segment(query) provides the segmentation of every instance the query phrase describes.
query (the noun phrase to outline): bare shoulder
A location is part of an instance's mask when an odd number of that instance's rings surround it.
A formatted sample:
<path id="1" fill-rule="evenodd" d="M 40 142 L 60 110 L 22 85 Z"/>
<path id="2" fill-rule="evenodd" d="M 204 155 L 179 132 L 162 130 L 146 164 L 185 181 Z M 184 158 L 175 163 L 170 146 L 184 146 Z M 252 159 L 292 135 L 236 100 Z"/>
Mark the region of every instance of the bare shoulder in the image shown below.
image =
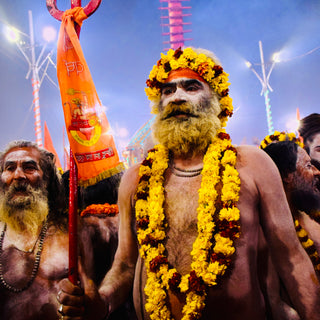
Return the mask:
<path id="1" fill-rule="evenodd" d="M 125 191 L 123 190 L 132 189 L 129 187 L 135 186 L 135 188 L 138 183 L 138 179 L 139 173 L 140 163 L 138 164 L 136 164 L 125 171 L 125 172 L 121 179 L 120 184 L 120 190 Z"/>
<path id="2" fill-rule="evenodd" d="M 237 165 L 238 169 L 243 168 L 241 167 L 246 167 L 251 170 L 255 170 L 264 171 L 266 171 L 262 168 L 277 172 L 278 171 L 275 164 L 274 163 L 267 153 L 255 146 L 246 145 L 242 145 L 236 147 L 238 153 L 237 160 Z"/>

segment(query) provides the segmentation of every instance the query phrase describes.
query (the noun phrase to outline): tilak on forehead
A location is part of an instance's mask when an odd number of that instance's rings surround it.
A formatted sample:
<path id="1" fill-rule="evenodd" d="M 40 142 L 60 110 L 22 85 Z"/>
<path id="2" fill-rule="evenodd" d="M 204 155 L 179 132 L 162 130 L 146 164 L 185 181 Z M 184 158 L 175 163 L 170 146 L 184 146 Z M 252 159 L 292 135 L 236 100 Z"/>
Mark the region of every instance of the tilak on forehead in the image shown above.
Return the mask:
<path id="1" fill-rule="evenodd" d="M 203 53 L 198 53 L 191 48 L 186 48 L 183 50 L 180 48 L 176 50 L 171 49 L 165 54 L 161 53 L 161 58 L 153 68 L 150 73 L 149 78 L 146 82 L 147 86 L 145 90 L 148 97 L 152 102 L 156 103 L 160 100 L 161 94 L 161 85 L 176 78 L 190 78 L 205 82 L 209 85 L 218 96 L 221 108 L 220 118 L 225 122 L 226 118 L 232 116 L 233 111 L 232 100 L 229 96 L 229 89 L 228 74 L 224 72 L 223 68 L 208 56 Z M 158 112 L 156 105 L 153 109 L 153 114 Z"/>

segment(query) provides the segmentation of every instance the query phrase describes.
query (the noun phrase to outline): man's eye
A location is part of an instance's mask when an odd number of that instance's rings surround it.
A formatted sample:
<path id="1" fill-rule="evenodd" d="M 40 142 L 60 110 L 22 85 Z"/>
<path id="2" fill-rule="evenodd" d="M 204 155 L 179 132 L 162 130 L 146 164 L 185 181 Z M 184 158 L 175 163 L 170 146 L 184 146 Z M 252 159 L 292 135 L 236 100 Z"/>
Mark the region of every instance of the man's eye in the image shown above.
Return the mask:
<path id="1" fill-rule="evenodd" d="M 186 90 L 189 91 L 196 91 L 200 88 L 199 87 L 195 85 L 191 85 L 187 87 Z"/>
<path id="2" fill-rule="evenodd" d="M 173 88 L 166 88 L 162 90 L 162 94 L 168 95 L 174 92 Z"/>
<path id="3" fill-rule="evenodd" d="M 14 166 L 9 166 L 5 168 L 5 171 L 13 171 L 14 170 Z"/>

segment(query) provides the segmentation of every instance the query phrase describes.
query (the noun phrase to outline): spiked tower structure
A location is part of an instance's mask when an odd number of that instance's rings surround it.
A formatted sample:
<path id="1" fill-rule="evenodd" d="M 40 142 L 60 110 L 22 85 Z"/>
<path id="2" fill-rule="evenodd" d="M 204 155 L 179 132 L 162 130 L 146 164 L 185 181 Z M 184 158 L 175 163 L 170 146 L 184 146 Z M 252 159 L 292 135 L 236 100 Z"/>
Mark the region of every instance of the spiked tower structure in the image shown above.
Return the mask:
<path id="1" fill-rule="evenodd" d="M 191 22 L 186 22 L 182 19 L 191 16 L 191 13 L 186 13 L 185 9 L 186 10 L 190 10 L 192 6 L 183 6 L 182 3 L 190 0 L 160 0 L 161 4 L 167 3 L 167 6 L 162 6 L 159 8 L 161 11 L 161 25 L 163 29 L 162 36 L 169 36 L 169 40 L 164 41 L 164 44 L 169 46 L 172 49 L 176 49 L 184 46 L 185 41 L 193 39 L 187 38 L 189 39 L 184 38 L 185 33 L 191 32 L 191 29 L 187 30 L 183 30 L 185 25 L 191 25 Z M 165 48 L 166 52 L 169 48 Z M 169 13 L 163 13 L 167 11 Z"/>
<path id="2" fill-rule="evenodd" d="M 184 34 L 192 30 L 184 30 L 184 25 L 190 25 L 192 22 L 185 22 L 183 18 L 191 16 L 191 12 L 187 14 L 185 10 L 190 10 L 192 6 L 183 6 L 182 3 L 189 0 L 159 0 L 161 4 L 160 10 L 161 12 L 161 26 L 163 31 L 162 34 L 165 38 L 169 37 L 169 40 L 165 39 L 164 43 L 167 47 L 169 43 L 169 47 L 165 48 L 164 51 L 171 49 L 176 49 L 184 46 L 185 41 L 193 40 L 184 38 Z M 152 117 L 134 134 L 125 150 L 121 153 L 127 166 L 129 166 L 142 160 L 145 155 L 146 149 L 152 145 L 151 136 L 151 127 L 155 117 Z M 167 6 L 163 6 L 166 2 Z"/>

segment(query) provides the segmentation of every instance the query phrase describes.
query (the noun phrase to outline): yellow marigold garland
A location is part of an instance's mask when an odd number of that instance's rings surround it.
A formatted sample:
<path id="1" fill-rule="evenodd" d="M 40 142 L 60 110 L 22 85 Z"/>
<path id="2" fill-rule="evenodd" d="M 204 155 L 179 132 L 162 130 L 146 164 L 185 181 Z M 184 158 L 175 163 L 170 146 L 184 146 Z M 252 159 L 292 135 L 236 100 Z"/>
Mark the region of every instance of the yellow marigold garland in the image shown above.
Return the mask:
<path id="1" fill-rule="evenodd" d="M 271 135 L 269 135 L 264 138 L 259 147 L 262 149 L 266 148 L 268 145 L 274 142 L 287 141 L 292 141 L 302 148 L 304 148 L 304 145 L 302 141 L 298 138 L 297 138 L 295 133 L 287 133 L 283 131 L 282 132 L 276 131 Z"/>
<path id="2" fill-rule="evenodd" d="M 187 68 L 196 72 L 210 85 L 220 98 L 221 112 L 219 116 L 222 122 L 222 128 L 226 125 L 227 118 L 232 116 L 233 112 L 232 100 L 228 94 L 229 90 L 228 74 L 224 72 L 223 68 L 219 65 L 215 64 L 213 60 L 202 53 L 198 54 L 191 48 L 186 48 L 183 50 L 179 48 L 175 50 L 169 49 L 166 55 L 161 52 L 161 58 L 153 68 L 149 75 L 149 79 L 146 81 L 147 87 L 145 91 L 149 99 L 154 102 L 159 101 L 161 94 L 161 84 L 165 82 L 169 75 L 170 71 L 180 69 Z M 153 113 L 158 113 L 158 110 L 154 106 Z"/>
<path id="3" fill-rule="evenodd" d="M 239 174 L 235 168 L 236 160 L 236 150 L 231 144 L 229 135 L 221 131 L 209 147 L 203 161 L 202 180 L 199 192 L 199 205 L 197 210 L 198 220 L 198 235 L 194 243 L 191 254 L 192 260 L 190 273 L 182 276 L 176 269 L 170 266 L 166 255 L 164 243 L 166 236 L 165 214 L 163 207 L 165 198 L 164 193 L 164 173 L 168 166 L 168 150 L 160 144 L 152 149 L 140 167 L 139 174 L 140 179 L 136 195 L 136 207 L 137 235 L 140 246 L 140 255 L 144 259 L 147 273 L 147 282 L 144 290 L 147 297 L 147 301 L 145 307 L 151 319 L 173 319 L 166 303 L 168 288 L 173 292 L 186 293 L 186 303 L 183 308 L 183 320 L 199 318 L 205 305 L 206 291 L 207 286 L 216 286 L 231 264 L 231 259 L 235 251 L 234 240 L 239 237 L 240 231 L 239 219 L 240 213 L 236 205 L 239 198 L 240 184 Z M 217 192 L 215 186 L 222 181 L 222 188 L 221 195 Z"/>
<path id="4" fill-rule="evenodd" d="M 315 271 L 320 272 L 320 258 L 317 251 L 313 241 L 309 238 L 308 234 L 301 226 L 298 220 L 296 218 L 294 222 L 295 223 L 295 227 L 297 235 L 303 247 L 308 254 L 314 266 Z"/>

